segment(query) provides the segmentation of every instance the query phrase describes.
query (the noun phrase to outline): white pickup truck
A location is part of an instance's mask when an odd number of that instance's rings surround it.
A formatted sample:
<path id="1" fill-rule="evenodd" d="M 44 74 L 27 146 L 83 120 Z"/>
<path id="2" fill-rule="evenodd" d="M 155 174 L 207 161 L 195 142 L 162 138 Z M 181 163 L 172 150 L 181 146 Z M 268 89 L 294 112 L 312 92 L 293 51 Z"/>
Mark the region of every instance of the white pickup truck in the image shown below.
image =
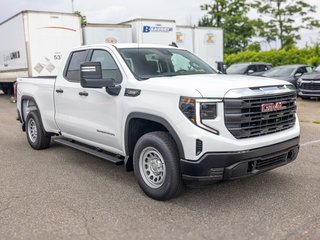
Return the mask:
<path id="1" fill-rule="evenodd" d="M 296 159 L 299 149 L 300 128 L 296 114 L 296 90 L 289 82 L 245 76 L 232 76 L 219 74 L 207 64 L 186 50 L 173 47 L 152 45 L 121 44 L 103 45 L 84 46 L 74 49 L 64 61 L 64 66 L 56 78 L 19 78 L 17 87 L 18 97 L 17 105 L 19 118 L 31 147 L 38 150 L 49 147 L 51 140 L 105 159 L 117 164 L 124 164 L 127 170 L 133 170 L 139 185 L 148 196 L 158 200 L 167 200 L 177 195 L 183 188 L 185 182 L 215 182 L 255 175 L 286 164 Z"/>

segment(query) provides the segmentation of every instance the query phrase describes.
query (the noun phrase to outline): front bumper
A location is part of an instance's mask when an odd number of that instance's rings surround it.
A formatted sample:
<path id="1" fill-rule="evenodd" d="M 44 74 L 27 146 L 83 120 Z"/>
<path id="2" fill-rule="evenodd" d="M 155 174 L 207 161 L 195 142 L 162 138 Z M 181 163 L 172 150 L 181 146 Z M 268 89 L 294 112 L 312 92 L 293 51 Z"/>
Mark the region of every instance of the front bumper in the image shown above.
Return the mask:
<path id="1" fill-rule="evenodd" d="M 235 179 L 243 177 L 255 175 L 278 167 L 286 164 L 296 159 L 299 149 L 299 137 L 290 140 L 265 147 L 254 149 L 237 152 L 213 152 L 205 153 L 197 162 L 183 159 L 180 160 L 183 179 L 187 182 L 206 182 L 208 183 Z"/>
<path id="2" fill-rule="evenodd" d="M 298 91 L 298 95 L 300 96 L 313 97 L 320 97 L 320 90 L 311 90 L 299 89 Z"/>

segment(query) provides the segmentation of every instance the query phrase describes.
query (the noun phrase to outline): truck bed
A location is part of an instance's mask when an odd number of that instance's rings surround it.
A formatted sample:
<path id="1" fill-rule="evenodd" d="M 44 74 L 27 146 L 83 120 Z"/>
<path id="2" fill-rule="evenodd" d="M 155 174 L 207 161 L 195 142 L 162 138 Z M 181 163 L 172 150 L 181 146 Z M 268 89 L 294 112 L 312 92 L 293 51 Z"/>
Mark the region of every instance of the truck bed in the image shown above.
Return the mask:
<path id="1" fill-rule="evenodd" d="M 52 128 L 50 126 L 55 126 L 54 116 L 55 112 L 54 105 L 54 88 L 56 77 L 52 76 L 47 77 L 41 77 L 19 78 L 17 80 L 17 85 L 18 83 L 17 90 L 18 102 L 21 103 L 23 99 L 19 99 L 22 95 L 25 98 L 34 99 L 38 106 L 41 110 L 41 115 L 42 121 L 47 130 Z M 24 119 L 26 114 L 22 112 Z M 21 110 L 21 106 L 18 106 L 18 109 Z"/>

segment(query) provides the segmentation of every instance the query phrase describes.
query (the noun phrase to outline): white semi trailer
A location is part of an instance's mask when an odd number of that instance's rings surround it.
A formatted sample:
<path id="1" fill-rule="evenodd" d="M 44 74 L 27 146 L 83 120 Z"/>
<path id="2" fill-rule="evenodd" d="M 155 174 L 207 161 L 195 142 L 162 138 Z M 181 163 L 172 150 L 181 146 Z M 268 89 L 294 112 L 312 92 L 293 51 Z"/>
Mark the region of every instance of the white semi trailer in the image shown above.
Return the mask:
<path id="1" fill-rule="evenodd" d="M 91 44 L 112 43 L 132 43 L 132 30 L 131 25 L 127 24 L 102 24 L 88 23 L 87 25 L 83 27 L 83 36 L 84 44 L 87 45 Z"/>
<path id="2" fill-rule="evenodd" d="M 207 27 L 178 26 L 176 26 L 176 42 L 178 46 L 186 49 L 192 52 L 197 55 L 203 59 L 212 66 L 216 67 L 218 62 L 223 62 L 223 30 L 219 28 Z"/>
<path id="3" fill-rule="evenodd" d="M 160 44 L 167 45 L 175 41 L 176 37 L 176 24 L 175 20 L 155 19 L 148 19 L 140 18 L 124 22 L 124 24 L 131 24 L 132 28 L 133 43 L 146 44 Z"/>
<path id="4" fill-rule="evenodd" d="M 63 56 L 72 48 L 83 44 L 114 43 L 160 44 L 167 45 L 175 42 L 178 46 L 186 49 L 194 53 L 206 61 L 212 66 L 217 67 L 216 62 L 223 61 L 223 29 L 204 27 L 176 26 L 175 20 L 155 19 L 147 19 L 141 18 L 132 20 L 119 24 L 88 24 L 82 28 L 79 16 L 69 13 L 46 12 L 32 11 L 23 11 L 5 21 L 0 24 L 0 72 L 0 89 L 6 93 L 11 95 L 13 82 L 19 77 L 56 76 Z"/>
<path id="5" fill-rule="evenodd" d="M 82 44 L 82 35 L 80 19 L 77 15 L 66 13 L 27 11 L 23 11 L 6 20 L 0 24 L 0 89 L 7 94 L 12 94 L 12 89 L 13 83 L 19 77 L 56 76 L 63 56 L 71 49 Z"/>

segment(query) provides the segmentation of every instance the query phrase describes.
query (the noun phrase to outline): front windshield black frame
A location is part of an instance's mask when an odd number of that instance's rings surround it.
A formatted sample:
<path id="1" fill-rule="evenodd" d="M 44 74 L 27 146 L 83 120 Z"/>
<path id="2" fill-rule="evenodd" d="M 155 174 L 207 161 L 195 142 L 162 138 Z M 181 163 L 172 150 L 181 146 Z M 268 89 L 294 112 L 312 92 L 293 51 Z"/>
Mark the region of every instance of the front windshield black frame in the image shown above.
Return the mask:
<path id="1" fill-rule="evenodd" d="M 218 72 L 208 64 L 198 57 L 188 51 L 183 49 L 169 48 L 152 48 L 148 47 L 144 48 L 140 48 L 119 48 L 117 49 L 123 59 L 137 80 L 146 80 L 150 78 L 159 77 L 181 76 L 184 75 L 207 74 L 217 74 Z"/>

